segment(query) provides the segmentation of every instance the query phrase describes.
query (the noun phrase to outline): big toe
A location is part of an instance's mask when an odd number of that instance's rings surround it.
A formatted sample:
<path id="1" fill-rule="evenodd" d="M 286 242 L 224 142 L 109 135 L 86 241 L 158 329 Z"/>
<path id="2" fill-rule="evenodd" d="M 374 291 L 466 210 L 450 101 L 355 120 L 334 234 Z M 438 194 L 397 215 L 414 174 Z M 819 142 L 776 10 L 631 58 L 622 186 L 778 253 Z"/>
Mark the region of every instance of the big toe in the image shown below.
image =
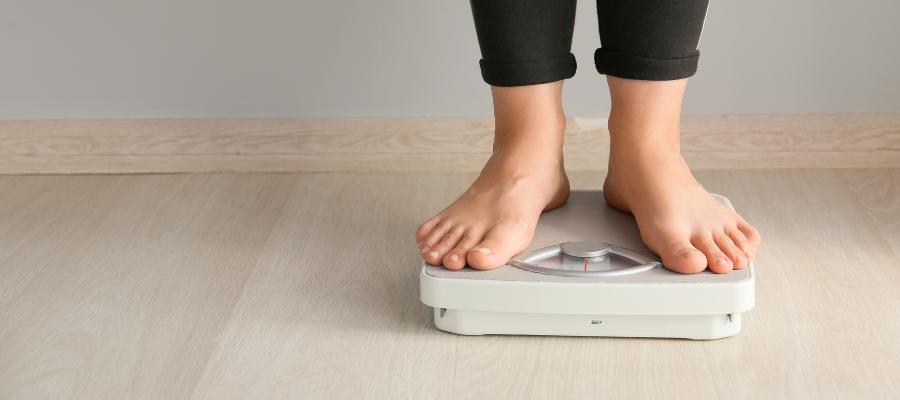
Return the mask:
<path id="1" fill-rule="evenodd" d="M 518 224 L 501 224 L 492 229 L 485 237 L 483 241 L 470 250 L 466 256 L 467 264 L 471 267 L 476 269 L 485 270 L 494 269 L 506 264 L 512 256 L 517 254 L 526 248 L 531 239 L 531 232 Z"/>

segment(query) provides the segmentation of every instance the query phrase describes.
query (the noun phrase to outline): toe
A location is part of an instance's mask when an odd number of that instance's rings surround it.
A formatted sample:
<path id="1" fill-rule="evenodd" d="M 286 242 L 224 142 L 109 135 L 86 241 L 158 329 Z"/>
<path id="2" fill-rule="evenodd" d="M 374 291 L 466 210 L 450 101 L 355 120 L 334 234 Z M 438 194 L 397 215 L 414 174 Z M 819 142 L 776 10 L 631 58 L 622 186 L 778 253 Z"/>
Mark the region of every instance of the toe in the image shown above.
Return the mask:
<path id="1" fill-rule="evenodd" d="M 668 246 L 668 250 L 661 253 L 663 264 L 666 268 L 676 272 L 689 274 L 701 272 L 707 268 L 707 261 L 703 253 L 696 248 L 689 242 L 678 242 Z"/>
<path id="2" fill-rule="evenodd" d="M 452 228 L 453 226 L 447 221 L 443 222 L 430 231 L 419 244 L 419 250 L 423 257 L 431 252 L 431 248 L 437 245 Z"/>
<path id="3" fill-rule="evenodd" d="M 761 236 L 758 231 L 752 226 L 744 221 L 740 221 L 737 226 L 738 228 L 757 250 L 761 245 Z"/>
<path id="4" fill-rule="evenodd" d="M 467 253 L 466 257 L 468 265 L 475 269 L 486 270 L 497 268 L 507 263 L 511 257 L 523 250 L 531 240 L 531 236 L 527 229 L 523 229 L 524 224 L 507 223 L 503 223 L 496 226 L 486 234 L 485 238 Z"/>
<path id="5" fill-rule="evenodd" d="M 426 236 L 438 225 L 441 219 L 440 216 L 435 216 L 429 220 L 419 226 L 416 232 L 415 237 L 417 243 L 419 243 L 419 247 L 421 247 L 421 242 L 425 240 Z"/>
<path id="6" fill-rule="evenodd" d="M 693 240 L 694 245 L 706 256 L 707 262 L 707 267 L 712 271 L 716 273 L 725 273 L 730 272 L 733 268 L 733 263 L 721 250 L 714 240 L 711 233 L 706 233 Z"/>
<path id="7" fill-rule="evenodd" d="M 726 233 L 732 241 L 745 255 L 749 263 L 753 262 L 755 259 L 756 246 L 745 236 L 743 232 L 736 228 L 726 229 Z"/>
<path id="8" fill-rule="evenodd" d="M 714 235 L 714 241 L 719 248 L 729 259 L 732 263 L 734 269 L 741 269 L 747 266 L 748 262 L 747 258 L 742 250 L 737 246 L 735 244 L 729 236 L 723 231 Z"/>
<path id="9" fill-rule="evenodd" d="M 473 231 L 467 231 L 462 237 L 457 244 L 456 247 L 449 251 L 444 259 L 444 265 L 447 269 L 454 270 L 459 270 L 466 266 L 466 257 L 470 250 L 483 240 L 483 235 Z"/>
<path id="10" fill-rule="evenodd" d="M 452 229 L 446 234 L 443 237 L 438 243 L 431 247 L 429 251 L 425 255 L 426 261 L 433 265 L 442 265 L 444 259 L 448 252 L 456 246 L 462 236 L 464 231 L 461 227 L 457 227 Z"/>

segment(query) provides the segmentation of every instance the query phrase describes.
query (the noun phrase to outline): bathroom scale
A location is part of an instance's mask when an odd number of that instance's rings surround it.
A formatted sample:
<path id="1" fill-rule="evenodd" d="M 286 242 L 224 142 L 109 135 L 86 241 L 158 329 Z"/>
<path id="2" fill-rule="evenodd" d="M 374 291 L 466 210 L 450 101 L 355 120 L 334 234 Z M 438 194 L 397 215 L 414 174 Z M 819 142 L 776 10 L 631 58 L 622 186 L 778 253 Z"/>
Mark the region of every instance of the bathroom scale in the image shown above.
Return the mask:
<path id="1" fill-rule="evenodd" d="M 753 265 L 724 274 L 717 274 L 707 270 L 696 274 L 681 274 L 667 270 L 643 242 L 633 216 L 614 209 L 606 203 L 601 191 L 573 191 L 565 205 L 540 215 L 533 240 L 527 249 L 500 268 L 484 271 L 466 267 L 455 272 L 423 261 L 420 273 L 421 302 L 434 308 L 434 323 L 440 330 L 463 335 L 482 335 L 486 334 L 681 338 L 703 340 L 729 337 L 741 332 L 741 314 L 755 306 L 755 274 Z M 734 210 L 728 198 L 713 194 L 718 201 Z"/>

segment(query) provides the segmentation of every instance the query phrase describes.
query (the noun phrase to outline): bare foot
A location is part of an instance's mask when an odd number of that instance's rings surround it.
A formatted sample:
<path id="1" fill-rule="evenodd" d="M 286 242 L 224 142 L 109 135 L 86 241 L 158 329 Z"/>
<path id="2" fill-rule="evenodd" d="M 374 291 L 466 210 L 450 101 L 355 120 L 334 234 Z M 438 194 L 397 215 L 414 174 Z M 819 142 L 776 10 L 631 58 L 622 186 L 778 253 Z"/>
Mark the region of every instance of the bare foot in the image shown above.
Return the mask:
<path id="1" fill-rule="evenodd" d="M 707 268 L 716 273 L 726 273 L 734 269 L 742 269 L 755 259 L 755 255 L 761 239 L 759 233 L 739 215 L 715 200 L 693 177 L 684 161 L 677 152 L 666 149 L 646 149 L 642 155 L 634 158 L 621 156 L 610 162 L 610 169 L 604 187 L 604 194 L 607 201 L 613 207 L 635 215 L 643 240 L 652 251 L 660 256 L 665 266 L 674 271 L 684 273 L 699 273 Z"/>
<path id="2" fill-rule="evenodd" d="M 569 183 L 563 167 L 562 146 L 565 121 L 560 102 L 562 81 L 549 84 L 509 88 L 493 88 L 496 123 L 494 152 L 477 179 L 462 196 L 445 209 L 419 227 L 415 235 L 421 255 L 432 265 L 443 265 L 450 270 L 459 270 L 468 264 L 473 268 L 486 270 L 502 266 L 512 257 L 525 249 L 533 237 L 536 224 L 541 212 L 563 205 L 569 196 Z"/>
<path id="3" fill-rule="evenodd" d="M 650 249 L 661 257 L 664 265 L 674 271 L 684 273 L 698 273 L 708 268 L 715 273 L 726 273 L 734 269 L 742 269 L 754 260 L 761 238 L 758 231 L 737 214 L 714 199 L 694 178 L 680 154 L 678 125 L 680 112 L 680 102 L 686 80 L 661 82 L 633 81 L 608 77 L 613 103 L 609 125 L 611 137 L 610 163 L 607 178 L 604 184 L 604 194 L 608 203 L 617 209 L 634 214 L 644 241 Z"/>

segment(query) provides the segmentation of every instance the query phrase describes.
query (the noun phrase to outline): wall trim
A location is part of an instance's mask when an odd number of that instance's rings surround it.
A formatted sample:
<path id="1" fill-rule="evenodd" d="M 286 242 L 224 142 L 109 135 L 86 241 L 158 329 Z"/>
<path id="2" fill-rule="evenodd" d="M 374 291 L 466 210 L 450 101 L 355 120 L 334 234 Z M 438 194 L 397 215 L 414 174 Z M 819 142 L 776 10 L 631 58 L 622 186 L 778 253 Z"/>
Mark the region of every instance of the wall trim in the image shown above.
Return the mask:
<path id="1" fill-rule="evenodd" d="M 0 121 L 0 174 L 95 174 L 128 173 L 381 171 L 446 170 L 479 170 L 491 153 L 493 119 L 485 117 L 430 117 L 423 118 L 255 119 L 63 120 Z M 768 115 L 684 116 L 682 122 L 682 153 L 692 169 L 845 168 L 882 167 L 900 167 L 900 114 L 824 114 L 820 115 Z M 607 130 L 596 120 L 570 118 L 566 134 L 565 161 L 569 170 L 605 170 L 608 160 L 609 138 Z"/>

